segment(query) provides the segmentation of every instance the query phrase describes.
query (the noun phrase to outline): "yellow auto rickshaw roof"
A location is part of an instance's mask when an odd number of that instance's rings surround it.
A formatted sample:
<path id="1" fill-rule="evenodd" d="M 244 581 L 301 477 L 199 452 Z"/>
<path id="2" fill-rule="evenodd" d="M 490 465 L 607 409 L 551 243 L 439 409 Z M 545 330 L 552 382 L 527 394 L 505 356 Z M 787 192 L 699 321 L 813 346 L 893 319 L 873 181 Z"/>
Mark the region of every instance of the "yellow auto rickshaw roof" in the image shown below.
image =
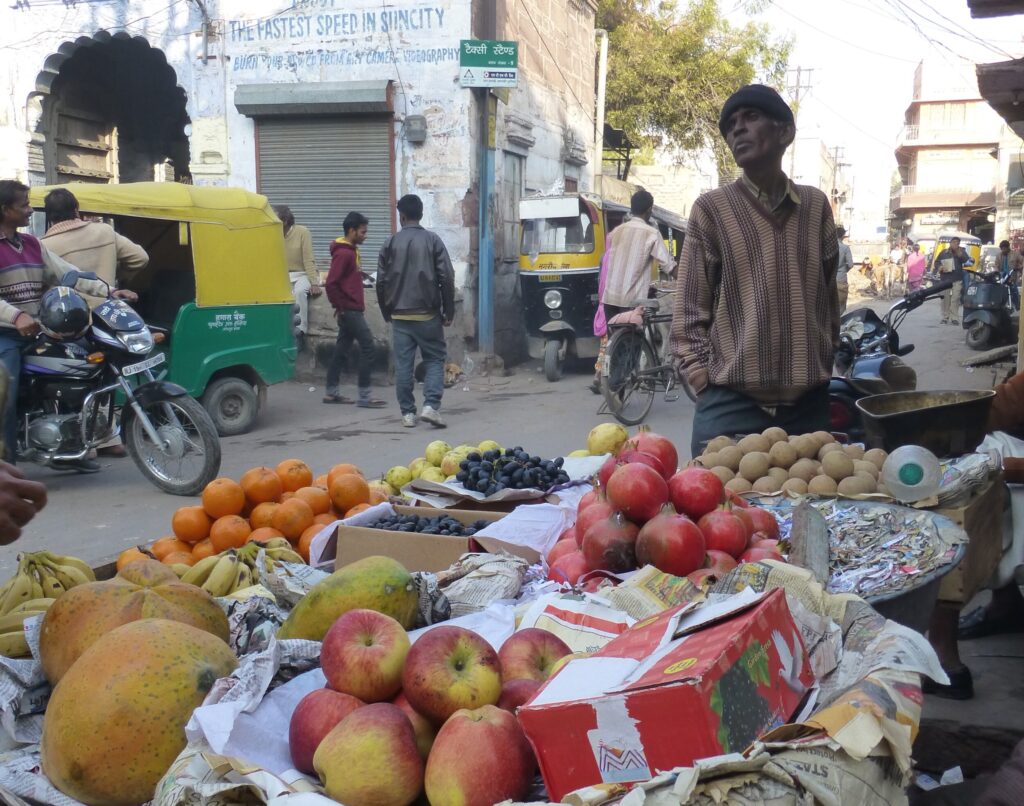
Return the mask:
<path id="1" fill-rule="evenodd" d="M 30 191 L 30 203 L 35 208 L 42 209 L 45 194 L 58 187 L 66 189 L 74 194 L 82 212 L 200 223 L 218 224 L 231 229 L 243 229 L 267 226 L 281 225 L 266 197 L 240 188 L 195 186 L 171 182 L 145 182 L 117 184 L 77 183 L 32 187 Z"/>

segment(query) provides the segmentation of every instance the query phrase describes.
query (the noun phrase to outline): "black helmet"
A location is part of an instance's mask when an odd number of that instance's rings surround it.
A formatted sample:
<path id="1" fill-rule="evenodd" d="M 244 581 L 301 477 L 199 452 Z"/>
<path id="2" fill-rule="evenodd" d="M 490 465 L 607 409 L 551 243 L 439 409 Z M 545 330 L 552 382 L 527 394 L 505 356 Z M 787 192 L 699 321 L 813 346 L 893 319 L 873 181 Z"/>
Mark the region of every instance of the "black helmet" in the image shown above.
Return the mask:
<path id="1" fill-rule="evenodd" d="M 58 286 L 46 291 L 42 297 L 40 304 L 39 322 L 43 331 L 52 338 L 61 339 L 76 339 L 84 335 L 91 323 L 91 311 L 85 299 L 73 289 L 65 286 Z"/>

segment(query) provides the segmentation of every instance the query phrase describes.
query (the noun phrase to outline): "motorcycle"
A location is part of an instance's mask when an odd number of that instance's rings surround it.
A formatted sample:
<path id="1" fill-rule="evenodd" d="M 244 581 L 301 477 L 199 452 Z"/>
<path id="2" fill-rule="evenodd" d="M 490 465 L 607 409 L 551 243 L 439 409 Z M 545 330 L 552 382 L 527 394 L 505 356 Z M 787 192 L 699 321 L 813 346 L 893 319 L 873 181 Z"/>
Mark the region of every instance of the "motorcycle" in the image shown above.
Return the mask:
<path id="1" fill-rule="evenodd" d="M 847 434 L 851 441 L 862 441 L 864 437 L 863 422 L 854 402 L 865 397 L 891 392 L 910 391 L 916 389 L 916 372 L 900 359 L 914 350 L 914 344 L 900 344 L 898 329 L 908 314 L 929 300 L 939 298 L 953 284 L 948 279 L 911 292 L 894 303 L 882 318 L 870 308 L 853 309 L 842 316 L 840 327 L 840 344 L 836 352 L 834 374 L 829 383 L 831 431 Z"/>
<path id="2" fill-rule="evenodd" d="M 221 457 L 219 438 L 208 412 L 182 387 L 156 378 L 153 371 L 165 362 L 165 353 L 153 351 L 159 338 L 126 302 L 110 297 L 95 308 L 84 330 L 69 337 L 42 333 L 24 349 L 17 405 L 19 458 L 58 469 L 86 458 L 91 451 L 119 435 L 139 470 L 153 485 L 170 494 L 196 496 L 219 472 Z M 78 295 L 73 287 L 79 278 L 97 279 L 94 273 L 68 272 L 57 290 L 63 295 Z"/>
<path id="3" fill-rule="evenodd" d="M 964 292 L 962 324 L 966 332 L 966 345 L 975 350 L 984 350 L 999 341 L 1004 341 L 1010 338 L 1014 332 L 1010 291 L 1009 283 L 1013 281 L 1012 273 L 1002 278 L 997 270 L 978 272 Z"/>

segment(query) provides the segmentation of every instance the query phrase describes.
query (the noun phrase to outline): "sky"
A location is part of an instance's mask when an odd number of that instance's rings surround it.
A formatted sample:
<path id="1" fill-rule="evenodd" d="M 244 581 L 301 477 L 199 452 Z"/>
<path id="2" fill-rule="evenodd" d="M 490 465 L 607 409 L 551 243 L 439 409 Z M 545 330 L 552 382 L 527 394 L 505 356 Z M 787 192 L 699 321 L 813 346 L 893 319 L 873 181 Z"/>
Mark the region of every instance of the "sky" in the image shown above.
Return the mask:
<path id="1" fill-rule="evenodd" d="M 996 62 L 1024 56 L 1024 15 L 986 20 L 971 19 L 966 0 L 772 0 L 760 14 L 748 15 L 741 0 L 719 0 L 722 12 L 735 24 L 751 19 L 767 22 L 778 34 L 793 38 L 789 68 L 811 69 L 809 90 L 802 93 L 798 123 L 801 137 L 817 132 L 829 147 L 842 146 L 854 180 L 854 219 L 876 219 L 883 225 L 891 178 L 896 167 L 894 148 L 912 95 L 914 70 L 921 60 L 973 71 L 974 63 Z M 795 83 L 795 74 L 789 75 L 789 83 Z"/>

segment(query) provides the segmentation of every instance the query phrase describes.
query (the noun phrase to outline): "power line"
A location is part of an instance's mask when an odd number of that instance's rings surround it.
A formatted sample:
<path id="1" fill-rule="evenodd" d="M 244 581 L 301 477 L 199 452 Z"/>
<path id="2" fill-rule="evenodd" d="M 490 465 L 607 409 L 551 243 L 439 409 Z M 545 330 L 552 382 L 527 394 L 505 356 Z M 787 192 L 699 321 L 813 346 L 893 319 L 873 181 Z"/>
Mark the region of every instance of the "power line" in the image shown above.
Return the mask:
<path id="1" fill-rule="evenodd" d="M 973 44 L 979 44 L 994 52 L 1011 59 L 1016 57 L 1001 48 L 994 45 L 970 31 L 964 32 L 941 25 L 928 17 L 920 14 L 917 10 L 910 7 L 907 3 L 898 0 L 896 1 L 913 13 L 918 15 L 922 20 L 933 25 L 941 30 L 965 40 Z M 918 0 L 934 14 L 954 26 L 960 26 L 957 22 L 945 15 L 925 0 Z"/>
<path id="2" fill-rule="evenodd" d="M 909 59 L 880 51 L 876 51 L 848 41 L 826 30 L 822 29 L 791 13 L 776 2 L 774 6 L 781 12 L 800 23 L 832 39 L 855 49 L 880 57 L 911 64 L 917 64 L 919 60 L 913 59 Z"/>
<path id="3" fill-rule="evenodd" d="M 562 78 L 569 92 L 572 96 L 583 112 L 588 121 L 593 125 L 594 121 L 593 117 L 588 110 L 576 95 L 569 80 L 562 71 L 557 59 L 550 49 L 547 43 L 547 37 L 541 31 L 539 27 L 533 18 L 531 13 L 527 4 L 525 2 L 519 6 L 525 12 L 536 32 L 541 43 L 544 47 L 552 61 L 557 71 Z"/>

